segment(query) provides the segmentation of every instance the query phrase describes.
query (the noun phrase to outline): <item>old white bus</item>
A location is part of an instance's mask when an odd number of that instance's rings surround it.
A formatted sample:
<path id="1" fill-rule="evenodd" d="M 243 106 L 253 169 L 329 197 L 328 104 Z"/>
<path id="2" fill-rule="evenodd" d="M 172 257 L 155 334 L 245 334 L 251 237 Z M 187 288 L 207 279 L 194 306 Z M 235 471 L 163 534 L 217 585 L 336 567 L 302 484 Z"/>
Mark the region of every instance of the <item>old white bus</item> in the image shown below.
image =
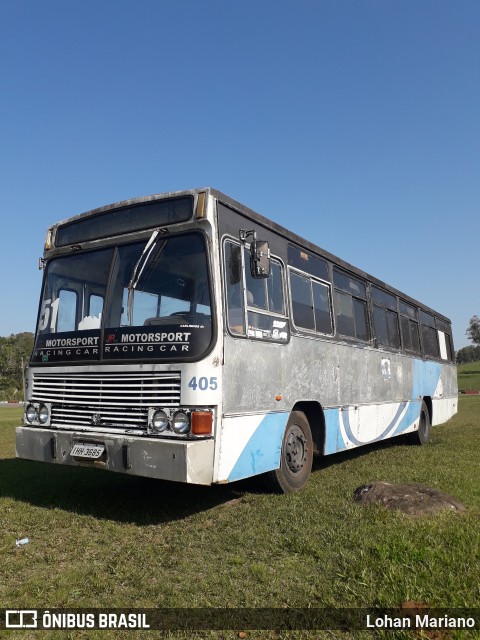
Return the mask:
<path id="1" fill-rule="evenodd" d="M 457 388 L 450 320 L 440 314 L 294 234 L 212 188 L 207 188 L 145 197 L 104 207 L 62 221 L 48 229 L 42 265 L 44 273 L 34 349 L 28 369 L 24 424 L 16 429 L 17 457 L 67 465 L 86 465 L 128 474 L 200 484 L 224 483 L 263 473 L 275 489 L 286 492 L 301 488 L 310 476 L 313 454 L 327 455 L 402 434 L 423 445 L 428 439 L 430 427 L 448 420 L 457 411 Z"/>

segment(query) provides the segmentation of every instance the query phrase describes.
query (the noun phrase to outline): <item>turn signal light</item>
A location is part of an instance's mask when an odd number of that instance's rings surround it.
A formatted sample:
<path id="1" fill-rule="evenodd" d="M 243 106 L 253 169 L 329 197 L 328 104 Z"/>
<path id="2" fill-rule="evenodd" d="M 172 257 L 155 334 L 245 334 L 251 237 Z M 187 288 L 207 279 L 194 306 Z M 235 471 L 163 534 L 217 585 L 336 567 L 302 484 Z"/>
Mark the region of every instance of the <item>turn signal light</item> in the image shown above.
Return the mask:
<path id="1" fill-rule="evenodd" d="M 208 411 L 193 411 L 191 414 L 191 433 L 195 435 L 210 435 L 212 432 L 212 413 Z"/>

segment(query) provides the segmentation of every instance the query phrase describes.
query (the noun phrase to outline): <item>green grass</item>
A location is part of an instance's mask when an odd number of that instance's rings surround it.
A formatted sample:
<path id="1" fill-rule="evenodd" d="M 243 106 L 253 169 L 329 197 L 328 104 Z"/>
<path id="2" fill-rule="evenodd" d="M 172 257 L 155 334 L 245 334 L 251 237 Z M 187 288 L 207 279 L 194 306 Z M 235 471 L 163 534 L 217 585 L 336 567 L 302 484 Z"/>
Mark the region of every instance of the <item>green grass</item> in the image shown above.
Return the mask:
<path id="1" fill-rule="evenodd" d="M 431 444 L 423 447 L 409 446 L 400 439 L 316 461 L 312 476 L 304 491 L 285 496 L 260 493 L 252 481 L 205 488 L 130 477 L 89 469 L 66 468 L 14 459 L 14 426 L 19 424 L 20 409 L 0 408 L 0 603 L 8 608 L 103 607 L 394 607 L 409 599 L 438 607 L 479 607 L 480 548 L 479 531 L 480 501 L 480 397 L 460 398 L 460 413 L 447 424 L 433 428 Z M 468 510 L 463 514 L 446 513 L 435 517 L 410 518 L 375 506 L 366 508 L 352 502 L 354 488 L 373 480 L 422 483 L 443 490 L 463 502 Z M 248 632 L 248 638 L 285 638 L 350 637 L 340 632 Z M 92 632 L 76 632 L 70 637 L 109 638 L 158 637 L 158 632 Z M 8 638 L 63 638 L 71 636 L 64 632 L 10 632 Z M 194 637 L 237 638 L 237 632 L 205 632 Z M 29 537 L 30 544 L 16 548 L 15 539 Z M 193 635 L 176 632 L 161 637 L 189 638 Z"/>
<path id="2" fill-rule="evenodd" d="M 459 365 L 457 369 L 458 385 L 459 390 L 473 390 L 480 391 L 480 361 Z"/>

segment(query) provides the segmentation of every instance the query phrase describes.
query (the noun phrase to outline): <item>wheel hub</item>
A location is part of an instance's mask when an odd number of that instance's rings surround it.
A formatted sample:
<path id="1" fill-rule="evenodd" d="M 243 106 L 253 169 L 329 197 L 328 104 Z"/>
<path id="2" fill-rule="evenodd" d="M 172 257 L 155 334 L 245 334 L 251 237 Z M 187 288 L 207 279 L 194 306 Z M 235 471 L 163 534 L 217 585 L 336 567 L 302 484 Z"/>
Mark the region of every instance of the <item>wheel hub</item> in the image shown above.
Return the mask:
<path id="1" fill-rule="evenodd" d="M 298 473 L 303 468 L 307 455 L 307 440 L 302 430 L 297 425 L 293 425 L 288 433 L 286 441 L 286 447 L 285 451 L 287 464 L 291 472 Z"/>

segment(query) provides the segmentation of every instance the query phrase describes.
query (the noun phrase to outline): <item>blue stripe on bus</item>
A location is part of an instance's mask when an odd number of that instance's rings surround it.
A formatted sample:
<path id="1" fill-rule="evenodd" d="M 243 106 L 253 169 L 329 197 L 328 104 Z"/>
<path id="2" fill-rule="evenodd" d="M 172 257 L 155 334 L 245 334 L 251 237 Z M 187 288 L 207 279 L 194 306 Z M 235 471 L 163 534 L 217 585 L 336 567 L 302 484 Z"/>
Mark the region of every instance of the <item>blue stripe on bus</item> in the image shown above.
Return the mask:
<path id="1" fill-rule="evenodd" d="M 283 436 L 289 415 L 288 413 L 273 413 L 265 415 L 252 436 L 249 440 L 241 453 L 228 477 L 228 481 L 232 481 L 237 480 L 279 468 L 280 464 L 280 458 Z"/>
<path id="2" fill-rule="evenodd" d="M 338 407 L 333 409 L 326 409 L 324 413 L 325 421 L 325 438 L 324 451 L 325 455 L 331 454 L 346 449 L 347 446 L 343 439 L 340 427 L 340 415 Z"/>
<path id="3" fill-rule="evenodd" d="M 411 394 L 412 400 L 417 400 L 427 396 L 433 396 L 439 381 L 442 369 L 442 365 L 440 363 L 417 360 L 414 360 L 414 376 Z"/>

